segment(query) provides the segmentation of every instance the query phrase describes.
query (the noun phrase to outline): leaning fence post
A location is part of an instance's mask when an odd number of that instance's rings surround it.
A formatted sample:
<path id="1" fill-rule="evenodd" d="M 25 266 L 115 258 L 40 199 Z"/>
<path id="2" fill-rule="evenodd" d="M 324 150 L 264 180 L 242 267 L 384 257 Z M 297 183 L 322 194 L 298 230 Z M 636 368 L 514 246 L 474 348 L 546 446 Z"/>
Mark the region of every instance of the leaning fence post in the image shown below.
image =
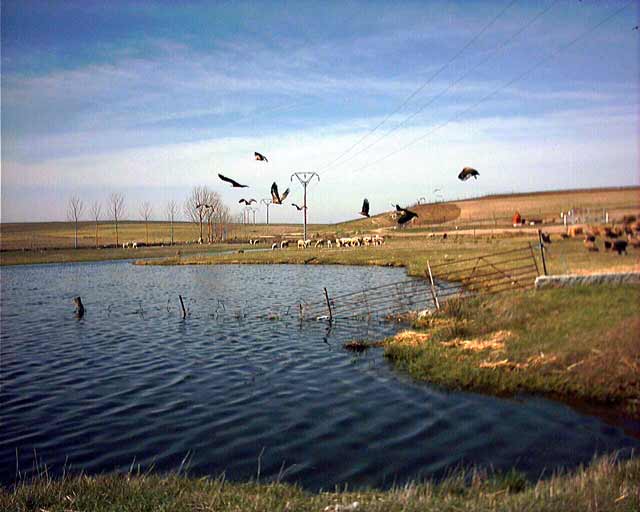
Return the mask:
<path id="1" fill-rule="evenodd" d="M 543 270 L 543 275 L 548 275 L 547 271 L 545 253 L 545 249 L 544 244 L 542 238 L 542 233 L 540 229 L 538 229 L 538 236 L 541 255 Z"/>
<path id="2" fill-rule="evenodd" d="M 179 297 L 182 309 L 182 315 L 183 319 L 185 319 L 187 315 L 187 313 L 184 305 L 182 296 L 180 294 Z"/>
<path id="3" fill-rule="evenodd" d="M 328 309 L 329 315 L 329 320 L 331 323 L 332 319 L 332 311 L 330 302 L 328 294 L 326 287 L 324 287 L 324 292 Z"/>
<path id="4" fill-rule="evenodd" d="M 427 261 L 428 272 L 430 280 L 430 287 L 433 300 L 435 306 L 438 311 L 440 307 L 437 295 L 436 289 L 433 278 L 432 273 L 430 266 L 429 261 Z"/>

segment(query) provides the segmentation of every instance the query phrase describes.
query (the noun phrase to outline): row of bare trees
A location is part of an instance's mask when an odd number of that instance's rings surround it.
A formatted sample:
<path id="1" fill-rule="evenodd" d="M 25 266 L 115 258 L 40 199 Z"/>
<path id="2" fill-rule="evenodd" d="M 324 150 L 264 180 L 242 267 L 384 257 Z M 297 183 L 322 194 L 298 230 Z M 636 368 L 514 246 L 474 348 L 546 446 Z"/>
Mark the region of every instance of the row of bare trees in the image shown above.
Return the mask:
<path id="1" fill-rule="evenodd" d="M 219 194 L 205 186 L 196 186 L 192 190 L 184 204 L 183 212 L 186 219 L 194 223 L 199 228 L 199 243 L 206 241 L 210 243 L 224 239 L 227 225 L 232 222 L 228 207 L 223 203 Z M 120 193 L 112 193 L 107 199 L 106 210 L 109 219 L 114 221 L 116 245 L 120 245 L 118 226 L 126 214 L 126 208 L 124 195 Z M 78 249 L 78 224 L 82 220 L 85 209 L 84 202 L 78 197 L 74 195 L 68 199 L 67 214 L 68 220 L 74 223 L 74 247 Z M 165 218 L 170 224 L 170 234 L 171 244 L 174 245 L 174 223 L 179 220 L 179 204 L 173 199 L 167 202 L 165 208 Z M 103 205 L 99 201 L 95 201 L 90 205 L 89 212 L 91 220 L 95 222 L 95 246 L 99 247 L 99 225 L 103 212 Z M 141 203 L 139 210 L 140 218 L 144 221 L 146 243 L 149 244 L 149 223 L 153 218 L 153 209 L 150 202 L 146 201 Z M 207 230 L 205 239 L 205 225 Z"/>

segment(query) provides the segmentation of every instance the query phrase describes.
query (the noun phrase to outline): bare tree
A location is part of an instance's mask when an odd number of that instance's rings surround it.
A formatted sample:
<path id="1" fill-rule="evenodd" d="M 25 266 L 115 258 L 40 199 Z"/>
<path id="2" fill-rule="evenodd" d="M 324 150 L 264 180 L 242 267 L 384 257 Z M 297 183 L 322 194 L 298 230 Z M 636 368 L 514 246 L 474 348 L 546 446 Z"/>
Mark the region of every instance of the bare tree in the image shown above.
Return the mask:
<path id="1" fill-rule="evenodd" d="M 77 249 L 78 247 L 78 223 L 79 219 L 83 213 L 84 205 L 81 199 L 80 200 L 77 196 L 73 196 L 68 200 L 67 215 L 68 220 L 74 222 L 75 229 L 74 248 Z"/>
<path id="2" fill-rule="evenodd" d="M 149 202 L 143 202 L 140 208 L 140 214 L 143 219 L 145 223 L 146 241 L 146 245 L 149 245 L 148 223 L 152 215 L 152 208 Z"/>
<path id="3" fill-rule="evenodd" d="M 166 212 L 170 225 L 171 245 L 174 245 L 174 222 L 177 214 L 178 208 L 177 204 L 175 200 L 171 200 L 167 202 L 166 208 Z"/>
<path id="4" fill-rule="evenodd" d="M 98 249 L 98 229 L 100 217 L 101 217 L 102 209 L 101 203 L 98 201 L 94 201 L 92 204 L 90 209 L 92 218 L 95 222 L 95 245 Z"/>
<path id="5" fill-rule="evenodd" d="M 206 217 L 207 211 L 206 205 L 209 198 L 209 189 L 205 186 L 195 186 L 192 190 L 184 205 L 184 211 L 187 218 L 199 226 L 199 242 L 202 243 L 203 239 L 203 224 Z"/>
<path id="6" fill-rule="evenodd" d="M 118 228 L 118 221 L 121 219 L 125 212 L 124 197 L 121 193 L 112 193 L 109 197 L 108 201 L 109 207 L 109 213 L 112 214 L 115 223 L 116 245 L 117 246 L 119 245 Z"/>

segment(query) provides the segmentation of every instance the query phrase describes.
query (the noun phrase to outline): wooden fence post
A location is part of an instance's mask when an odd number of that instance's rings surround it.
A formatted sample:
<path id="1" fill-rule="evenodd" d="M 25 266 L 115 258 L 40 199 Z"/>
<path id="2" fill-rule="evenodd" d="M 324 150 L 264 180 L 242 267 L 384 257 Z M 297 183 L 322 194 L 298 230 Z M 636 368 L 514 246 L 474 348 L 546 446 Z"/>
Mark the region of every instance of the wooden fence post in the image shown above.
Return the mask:
<path id="1" fill-rule="evenodd" d="M 542 238 L 542 233 L 540 229 L 538 229 L 538 236 L 542 262 L 543 270 L 543 275 L 548 275 L 547 270 L 545 254 L 545 249 L 544 244 Z"/>
<path id="2" fill-rule="evenodd" d="M 329 320 L 331 323 L 332 319 L 332 311 L 330 302 L 328 294 L 326 287 L 324 287 L 324 292 L 328 309 L 329 313 Z"/>
<path id="3" fill-rule="evenodd" d="M 436 310 L 439 310 L 440 308 L 435 286 L 429 261 L 427 261 L 429 280 L 430 278 L 430 287 L 433 300 Z"/>
<path id="4" fill-rule="evenodd" d="M 187 315 L 187 313 L 184 305 L 182 296 L 180 294 L 179 297 L 182 309 L 182 315 L 183 319 L 185 319 Z"/>

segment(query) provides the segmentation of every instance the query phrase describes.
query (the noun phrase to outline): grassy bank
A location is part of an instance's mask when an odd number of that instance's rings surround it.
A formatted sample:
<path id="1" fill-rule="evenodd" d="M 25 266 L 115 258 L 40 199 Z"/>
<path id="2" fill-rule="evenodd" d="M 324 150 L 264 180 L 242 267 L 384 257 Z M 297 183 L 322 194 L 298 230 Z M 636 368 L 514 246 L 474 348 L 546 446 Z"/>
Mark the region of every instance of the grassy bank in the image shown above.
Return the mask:
<path id="1" fill-rule="evenodd" d="M 510 511 L 534 510 L 539 511 L 636 511 L 640 505 L 640 458 L 619 462 L 606 456 L 585 468 L 570 473 L 557 475 L 533 484 L 514 472 L 501 476 L 488 477 L 481 472 L 461 472 L 441 482 L 410 485 L 388 491 L 333 492 L 313 494 L 288 484 L 230 483 L 220 479 L 149 475 L 115 475 L 67 478 L 57 481 L 41 477 L 12 491 L 0 490 L 0 510 L 61 512 L 66 511 L 155 511 L 159 510 L 190 511 L 347 511 Z"/>
<path id="2" fill-rule="evenodd" d="M 89 248 L 73 249 L 56 249 L 25 251 L 8 251 L 0 253 L 0 265 L 12 265 L 100 261 L 142 258 L 178 258 L 177 254 L 184 255 L 192 255 L 196 253 L 205 253 L 209 255 L 231 250 L 235 251 L 251 248 L 249 244 L 223 244 L 207 245 L 191 244 L 193 245 L 141 247 L 136 249 L 108 248 L 102 249 Z"/>
<path id="3" fill-rule="evenodd" d="M 139 261 L 140 264 L 186 265 L 209 264 L 335 264 L 358 265 L 401 266 L 406 267 L 409 275 L 424 277 L 428 260 L 432 265 L 517 248 L 526 247 L 530 243 L 535 244 L 537 238 L 532 235 L 514 233 L 514 235 L 497 237 L 450 236 L 444 241 L 442 237 L 430 238 L 425 235 L 411 237 L 389 238 L 383 246 L 376 246 L 333 249 L 324 248 L 300 250 L 296 248 L 262 252 L 171 258 L 149 262 Z M 558 237 L 547 249 L 547 266 L 550 274 L 577 272 L 640 270 L 640 250 L 629 248 L 629 255 L 623 256 L 603 251 L 597 252 L 587 252 L 581 240 L 574 239 L 562 240 Z M 539 249 L 535 251 L 539 259 Z"/>
<path id="4" fill-rule="evenodd" d="M 413 330 L 403 332 L 385 342 L 385 355 L 415 378 L 455 389 L 473 390 L 501 395 L 511 395 L 522 392 L 544 394 L 567 401 L 610 406 L 615 411 L 640 419 L 640 286 L 627 285 L 614 287 L 584 287 L 517 292 L 474 298 L 463 301 L 454 299 L 445 304 L 440 312 L 415 321 Z"/>

